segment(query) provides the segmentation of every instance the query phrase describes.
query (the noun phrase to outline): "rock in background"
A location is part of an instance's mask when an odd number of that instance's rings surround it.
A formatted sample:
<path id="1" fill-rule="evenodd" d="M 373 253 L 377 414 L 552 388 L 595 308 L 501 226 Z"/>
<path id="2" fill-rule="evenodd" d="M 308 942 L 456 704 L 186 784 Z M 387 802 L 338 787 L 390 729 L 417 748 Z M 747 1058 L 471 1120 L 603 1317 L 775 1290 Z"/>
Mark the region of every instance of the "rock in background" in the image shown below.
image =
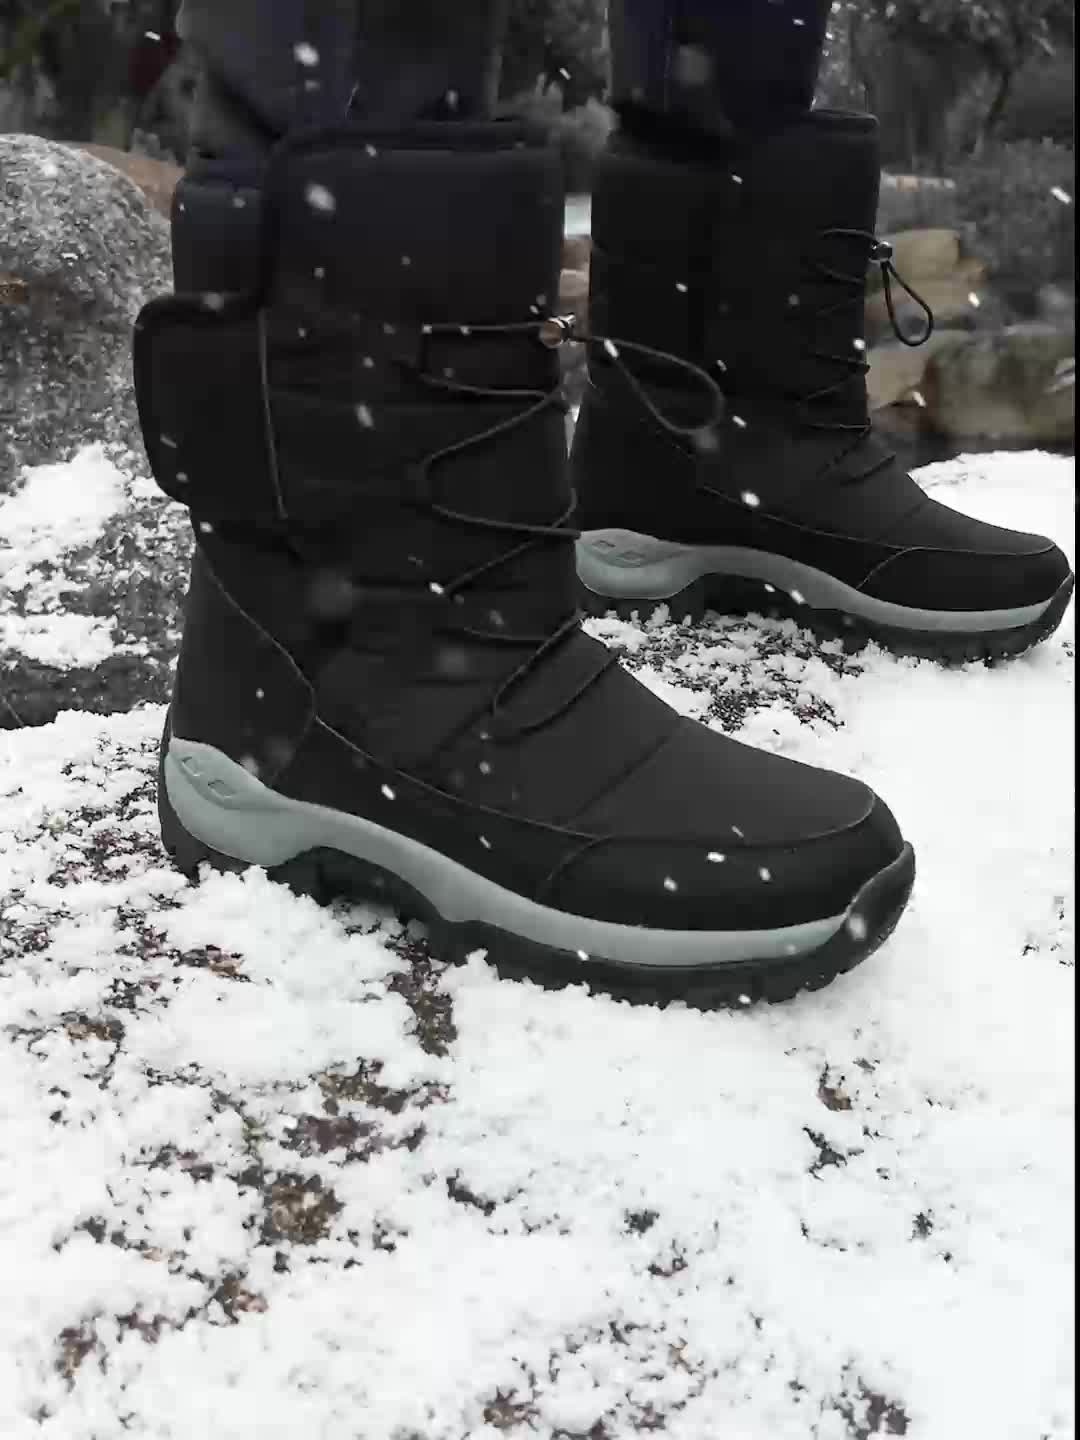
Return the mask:
<path id="1" fill-rule="evenodd" d="M 134 450 L 139 443 L 130 371 L 131 326 L 142 304 L 171 287 L 168 225 L 139 187 L 97 156 L 33 136 L 0 134 L 0 495 L 12 488 L 22 466 L 69 459 L 80 444 L 112 441 Z"/>
<path id="2" fill-rule="evenodd" d="M 164 202 L 169 177 L 142 168 L 138 185 L 99 156 L 31 136 L 0 135 L 0 728 L 46 723 L 67 707 L 108 713 L 167 696 L 190 540 L 185 516 L 151 485 L 139 434 L 130 365 L 132 324 L 142 304 L 171 287 L 168 223 L 147 197 L 147 186 Z"/>
<path id="3" fill-rule="evenodd" d="M 183 172 L 179 165 L 134 151 L 126 151 L 103 145 L 85 144 L 76 148 L 105 162 L 125 175 L 137 185 L 153 208 L 166 219 L 170 216 L 173 192 Z"/>
<path id="4" fill-rule="evenodd" d="M 1071 366 L 1075 345 L 1074 336 L 1043 324 L 1015 325 L 991 333 L 955 336 L 931 355 L 921 385 L 928 420 L 942 433 L 961 436 L 976 435 L 1011 445 L 1039 444 L 1066 447 L 1073 445 L 1075 426 L 1075 392 Z"/>
<path id="5" fill-rule="evenodd" d="M 145 456 L 118 445 L 85 447 L 69 462 L 27 468 L 7 496 L 0 491 L 0 730 L 48 723 L 64 710 L 75 709 L 104 714 L 129 710 L 140 703 L 167 701 L 180 631 L 180 609 L 186 586 L 191 537 L 186 510 L 167 501 L 149 478 Z"/>
<path id="6" fill-rule="evenodd" d="M 894 437 L 909 432 L 938 438 L 956 449 L 985 449 L 989 445 L 1070 447 L 1074 442 L 1073 390 L 1062 378 L 1075 347 L 1075 311 L 1064 292 L 1040 296 L 1043 323 L 1009 325 L 1003 307 L 986 281 L 986 267 L 977 258 L 965 255 L 958 231 L 941 228 L 906 231 L 890 236 L 897 271 L 930 306 L 935 316 L 935 331 L 926 345 L 911 349 L 894 337 L 878 270 L 872 269 L 868 290 L 867 319 L 870 406 L 881 428 Z M 916 303 L 894 284 L 893 294 L 898 322 L 905 331 L 918 331 L 922 318 Z"/>

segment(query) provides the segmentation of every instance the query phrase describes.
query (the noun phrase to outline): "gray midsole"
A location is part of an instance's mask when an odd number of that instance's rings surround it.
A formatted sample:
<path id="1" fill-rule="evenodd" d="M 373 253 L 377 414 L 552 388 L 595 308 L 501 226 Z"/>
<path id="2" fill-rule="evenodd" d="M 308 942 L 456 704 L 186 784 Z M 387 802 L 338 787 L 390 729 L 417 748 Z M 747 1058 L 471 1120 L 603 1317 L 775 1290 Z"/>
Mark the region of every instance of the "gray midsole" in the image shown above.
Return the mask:
<path id="1" fill-rule="evenodd" d="M 1051 602 L 1015 608 L 972 611 L 944 611 L 908 607 L 869 596 L 830 575 L 783 556 L 744 547 L 684 545 L 621 529 L 585 531 L 577 543 L 577 569 L 582 585 L 598 595 L 618 600 L 650 600 L 658 603 L 677 595 L 687 586 L 707 575 L 727 575 L 771 584 L 810 607 L 844 612 L 882 626 L 917 631 L 958 632 L 986 632 L 1023 627 L 1037 620 Z"/>
<path id="2" fill-rule="evenodd" d="M 364 818 L 280 795 L 213 746 L 172 737 L 163 763 L 167 796 L 178 819 L 187 832 L 214 850 L 249 864 L 271 868 L 313 849 L 327 847 L 390 871 L 420 893 L 449 923 L 480 922 L 538 944 L 578 954 L 585 958 L 651 968 L 679 966 L 718 966 L 752 960 L 773 960 L 813 951 L 830 939 L 845 921 L 846 915 L 767 930 L 693 931 L 628 926 L 570 914 L 539 904 L 500 886 L 433 849 Z"/>

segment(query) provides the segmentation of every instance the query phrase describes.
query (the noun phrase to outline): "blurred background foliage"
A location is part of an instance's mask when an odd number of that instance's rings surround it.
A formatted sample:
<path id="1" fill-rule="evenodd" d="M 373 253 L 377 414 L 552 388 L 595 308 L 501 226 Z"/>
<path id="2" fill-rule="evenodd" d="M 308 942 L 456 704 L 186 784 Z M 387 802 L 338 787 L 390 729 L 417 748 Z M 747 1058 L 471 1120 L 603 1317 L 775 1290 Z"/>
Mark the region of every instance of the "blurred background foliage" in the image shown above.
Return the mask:
<path id="1" fill-rule="evenodd" d="M 837 0 L 832 13 L 829 45 L 822 78 L 822 103 L 870 109 L 881 119 L 884 161 L 888 167 L 940 175 L 994 143 L 1045 140 L 1072 147 L 1074 129 L 1074 6 L 1067 0 Z M 0 125 L 11 130 L 14 121 L 57 137 L 109 142 L 154 117 L 146 104 L 158 87 L 175 91 L 178 104 L 192 88 L 164 72 L 183 66 L 173 28 L 179 0 L 0 0 Z M 603 100 L 609 74 L 604 0 L 507 0 L 509 23 L 500 67 L 503 100 L 525 100 L 551 116 L 581 113 Z M 595 117 L 580 121 L 586 144 L 598 127 Z"/>
<path id="2" fill-rule="evenodd" d="M 1005 285 L 1072 281 L 1072 215 L 1054 192 L 1072 195 L 1074 134 L 1074 14 L 1071 0 L 839 0 L 834 6 L 820 88 L 820 104 L 872 110 L 881 120 L 884 167 L 889 171 L 948 178 L 952 187 L 885 189 L 881 229 L 921 225 L 975 225 L 995 273 Z M 0 0 L 0 130 L 30 130 L 59 139 L 89 140 L 183 160 L 195 75 L 174 34 L 178 0 Z M 567 159 L 570 189 L 588 190 L 591 164 L 613 123 L 604 101 L 609 74 L 604 0 L 508 0 L 508 25 L 501 61 L 502 106 L 527 111 L 555 135 Z"/>

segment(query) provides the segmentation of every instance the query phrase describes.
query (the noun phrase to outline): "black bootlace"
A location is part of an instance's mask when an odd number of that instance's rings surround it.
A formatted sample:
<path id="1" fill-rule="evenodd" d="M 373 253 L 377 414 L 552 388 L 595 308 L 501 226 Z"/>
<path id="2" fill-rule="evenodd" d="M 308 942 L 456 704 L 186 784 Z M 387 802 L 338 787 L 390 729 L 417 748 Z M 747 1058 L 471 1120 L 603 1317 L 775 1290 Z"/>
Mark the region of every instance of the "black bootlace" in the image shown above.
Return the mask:
<path id="1" fill-rule="evenodd" d="M 866 230 L 851 228 L 831 228 L 818 233 L 821 241 L 841 239 L 868 245 L 870 262 L 880 265 L 887 312 L 895 335 L 903 345 L 914 348 L 924 345 L 934 331 L 934 317 L 930 306 L 900 275 L 893 262 L 893 246 Z M 862 353 L 838 355 L 815 348 L 807 352 L 816 360 L 837 365 L 843 372 L 835 382 L 798 397 L 802 422 L 812 429 L 852 434 L 852 440 L 828 467 L 830 471 L 858 450 L 872 432 L 873 427 L 869 417 L 857 422 L 829 420 L 813 414 L 810 407 L 844 393 L 854 377 L 865 377 L 870 369 L 863 345 Z M 855 275 L 839 270 L 814 258 L 806 263 L 814 277 L 843 287 L 845 294 L 833 303 L 815 306 L 807 312 L 815 319 L 828 317 L 865 301 L 865 272 Z M 925 324 L 916 334 L 908 334 L 901 325 L 896 311 L 892 285 L 893 280 L 916 302 L 925 315 Z M 895 452 L 885 451 L 868 468 L 845 479 L 845 483 L 860 483 L 895 460 Z"/>
<path id="2" fill-rule="evenodd" d="M 434 324 L 421 327 L 422 340 L 446 337 L 518 336 L 534 339 L 550 350 L 572 341 L 602 348 L 652 418 L 670 434 L 706 447 L 723 416 L 727 400 L 718 384 L 706 371 L 679 356 L 639 343 L 579 331 L 574 317 L 550 315 L 527 321 L 492 325 Z M 476 582 L 516 562 L 531 551 L 545 544 L 572 545 L 581 534 L 571 523 L 578 504 L 573 490 L 567 508 L 549 524 L 526 523 L 464 512 L 443 503 L 437 496 L 432 472 L 439 463 L 470 448 L 490 442 L 537 417 L 550 406 L 567 411 L 561 383 L 550 390 L 470 384 L 425 370 L 422 359 L 415 362 L 400 361 L 420 384 L 457 396 L 529 402 L 519 413 L 425 456 L 418 464 L 416 476 L 423 502 L 433 514 L 447 522 L 491 533 L 522 537 L 521 542 L 461 573 L 430 585 L 437 596 L 452 601 Z M 681 369 L 703 384 L 714 411 L 702 425 L 682 425 L 663 413 L 621 357 L 621 351 Z M 551 632 L 537 634 L 450 624 L 447 628 L 472 640 L 514 647 L 534 646 L 527 658 L 502 680 L 489 706 L 494 728 L 510 691 L 577 631 L 583 614 L 577 605 Z M 544 716 L 513 727 L 501 725 L 499 738 L 506 739 L 543 727 L 567 709 L 618 660 L 614 652 L 575 691 Z"/>

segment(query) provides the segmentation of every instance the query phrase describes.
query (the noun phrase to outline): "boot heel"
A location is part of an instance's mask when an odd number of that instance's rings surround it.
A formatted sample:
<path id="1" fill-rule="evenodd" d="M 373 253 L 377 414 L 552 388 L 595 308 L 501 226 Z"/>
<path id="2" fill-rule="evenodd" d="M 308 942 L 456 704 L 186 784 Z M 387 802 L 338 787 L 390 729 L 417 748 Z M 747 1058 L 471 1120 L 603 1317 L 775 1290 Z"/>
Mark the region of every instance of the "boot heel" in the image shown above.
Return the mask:
<path id="1" fill-rule="evenodd" d="M 623 619 L 637 613 L 642 621 L 649 618 L 658 606 L 667 606 L 672 621 L 699 620 L 705 611 L 706 592 L 699 559 L 691 547 L 626 530 L 611 529 L 582 532 L 576 544 L 576 564 L 582 605 L 588 614 L 602 615 L 613 609 Z"/>
<path id="2" fill-rule="evenodd" d="M 219 852 L 189 833 L 179 819 L 169 799 L 165 776 L 165 759 L 170 737 L 170 720 L 167 715 L 159 752 L 157 802 L 161 835 L 164 848 L 179 870 L 190 878 L 197 878 L 201 864 L 205 863 L 218 870 L 236 872 L 249 868 L 244 862 Z"/>
<path id="3" fill-rule="evenodd" d="M 699 579 L 668 598 L 627 598 L 600 594 L 578 581 L 579 604 L 587 616 L 603 617 L 612 612 L 622 619 L 631 620 L 635 617 L 642 623 L 650 618 L 659 606 L 668 608 L 671 622 L 676 624 L 687 620 L 696 622 L 702 618 L 707 607 L 704 582 Z"/>

